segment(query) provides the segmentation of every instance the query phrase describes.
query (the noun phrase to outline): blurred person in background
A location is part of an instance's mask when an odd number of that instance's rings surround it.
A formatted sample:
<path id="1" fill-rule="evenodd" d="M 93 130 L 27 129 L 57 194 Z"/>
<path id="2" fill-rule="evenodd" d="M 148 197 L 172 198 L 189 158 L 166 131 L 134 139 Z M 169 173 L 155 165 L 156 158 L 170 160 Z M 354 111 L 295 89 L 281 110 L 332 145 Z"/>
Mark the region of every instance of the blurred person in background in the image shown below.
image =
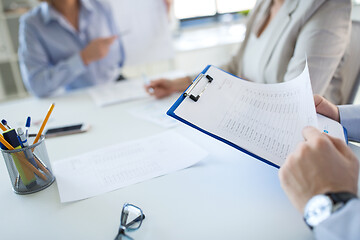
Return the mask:
<path id="1" fill-rule="evenodd" d="M 342 67 L 341 62 L 350 39 L 351 22 L 350 18 L 351 10 L 351 0 L 258 0 L 254 8 L 250 13 L 246 27 L 246 34 L 238 52 L 226 65 L 219 67 L 224 70 L 249 81 L 260 83 L 276 83 L 291 80 L 300 74 L 303 70 L 307 58 L 312 85 L 313 93 L 324 95 L 333 102 L 337 102 L 340 89 L 334 76 L 335 72 Z M 175 92 L 184 91 L 195 77 L 191 76 L 173 80 L 163 79 L 154 80 L 145 87 L 149 93 L 157 98 L 165 97 Z"/>
<path id="2" fill-rule="evenodd" d="M 102 1 L 94 0 L 47 0 L 42 3 L 20 18 L 19 39 L 19 50 L 20 68 L 25 86 L 31 93 L 38 97 L 47 97 L 62 89 L 69 91 L 111 81 L 116 79 L 119 71 L 123 64 L 125 56 L 118 29 L 114 21 L 110 7 Z"/>

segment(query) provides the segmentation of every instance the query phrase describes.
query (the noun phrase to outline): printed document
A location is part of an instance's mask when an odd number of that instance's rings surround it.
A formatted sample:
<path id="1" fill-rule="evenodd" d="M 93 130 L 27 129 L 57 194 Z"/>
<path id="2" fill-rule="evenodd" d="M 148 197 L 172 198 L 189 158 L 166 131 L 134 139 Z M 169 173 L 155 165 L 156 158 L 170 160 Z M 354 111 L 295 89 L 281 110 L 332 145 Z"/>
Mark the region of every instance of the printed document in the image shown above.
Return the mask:
<path id="1" fill-rule="evenodd" d="M 70 158 L 52 163 L 53 171 L 56 177 L 61 202 L 65 202 L 74 201 L 96 196 L 111 191 L 173 172 L 192 166 L 207 156 L 207 152 L 183 136 L 172 131 L 169 131 L 164 133 L 134 141 L 122 143 Z"/>
<path id="2" fill-rule="evenodd" d="M 275 84 L 264 84 L 254 83 L 242 80 L 215 67 L 211 66 L 205 74 L 212 77 L 213 81 L 209 84 L 205 77 L 192 89 L 191 94 L 200 96 L 197 103 L 188 97 L 175 109 L 174 114 L 199 128 L 230 142 L 254 154 L 279 166 L 283 164 L 288 154 L 293 151 L 298 143 L 303 141 L 302 130 L 305 126 L 319 127 L 318 120 L 315 109 L 309 74 L 307 66 L 297 78 L 291 81 Z M 342 131 L 341 125 L 337 123 L 337 133 Z"/>

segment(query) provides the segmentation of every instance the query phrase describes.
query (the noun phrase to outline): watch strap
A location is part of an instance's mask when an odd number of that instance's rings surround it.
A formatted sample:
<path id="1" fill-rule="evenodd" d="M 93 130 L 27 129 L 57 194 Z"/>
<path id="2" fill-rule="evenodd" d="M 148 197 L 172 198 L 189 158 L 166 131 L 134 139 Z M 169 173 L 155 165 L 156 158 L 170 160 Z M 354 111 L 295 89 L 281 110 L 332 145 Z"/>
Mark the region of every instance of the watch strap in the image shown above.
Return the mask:
<path id="1" fill-rule="evenodd" d="M 329 192 L 325 194 L 325 195 L 329 196 L 332 201 L 333 201 L 334 205 L 341 203 L 345 204 L 350 200 L 354 198 L 358 198 L 357 195 L 354 194 L 349 192 Z"/>

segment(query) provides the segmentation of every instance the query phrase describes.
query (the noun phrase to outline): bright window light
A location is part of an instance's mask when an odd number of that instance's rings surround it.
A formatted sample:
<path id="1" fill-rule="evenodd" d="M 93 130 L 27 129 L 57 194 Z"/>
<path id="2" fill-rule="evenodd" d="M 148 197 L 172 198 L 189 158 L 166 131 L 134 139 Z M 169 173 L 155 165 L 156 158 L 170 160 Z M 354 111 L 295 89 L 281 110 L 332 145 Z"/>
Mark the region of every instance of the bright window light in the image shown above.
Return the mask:
<path id="1" fill-rule="evenodd" d="M 212 16 L 217 13 L 221 14 L 228 13 L 237 12 L 245 10 L 249 10 L 253 8 L 257 0 L 174 0 L 174 4 L 175 16 L 179 19 L 195 18 L 196 17 Z"/>
<path id="2" fill-rule="evenodd" d="M 183 19 L 190 18 L 206 16 L 212 16 L 216 14 L 216 5 L 215 0 L 175 0 L 174 3 L 175 16 L 179 19 Z"/>
<path id="3" fill-rule="evenodd" d="M 218 0 L 217 3 L 217 9 L 218 13 L 223 14 L 221 13 L 237 12 L 252 9 L 254 6 L 256 2 L 256 0 Z"/>

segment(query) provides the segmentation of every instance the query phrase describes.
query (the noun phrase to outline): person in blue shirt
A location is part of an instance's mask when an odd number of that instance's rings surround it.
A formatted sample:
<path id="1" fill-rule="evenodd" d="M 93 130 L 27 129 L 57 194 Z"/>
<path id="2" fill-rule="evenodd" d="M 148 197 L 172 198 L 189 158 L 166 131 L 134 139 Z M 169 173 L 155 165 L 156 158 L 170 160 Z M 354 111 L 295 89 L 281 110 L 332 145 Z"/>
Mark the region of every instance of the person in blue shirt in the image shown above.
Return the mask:
<path id="1" fill-rule="evenodd" d="M 300 144 L 294 152 L 288 156 L 284 164 L 279 171 L 279 176 L 282 187 L 292 203 L 298 210 L 304 214 L 304 220 L 313 230 L 316 239 L 327 240 L 351 240 L 360 239 L 360 200 L 357 195 L 358 189 L 359 165 L 359 161 L 346 144 L 342 140 L 334 138 L 312 127 L 308 127 L 303 130 L 304 142 Z M 356 141 L 360 141 L 360 105 L 345 105 L 337 107 L 324 98 L 315 94 L 314 99 L 317 112 L 341 123 L 348 130 L 348 139 Z"/>
<path id="2" fill-rule="evenodd" d="M 104 3 L 97 0 L 47 0 L 42 3 L 20 18 L 19 37 L 19 58 L 22 77 L 27 90 L 38 97 L 47 97 L 61 90 L 69 91 L 115 80 L 124 61 L 124 52 L 120 37 L 110 7 Z"/>

